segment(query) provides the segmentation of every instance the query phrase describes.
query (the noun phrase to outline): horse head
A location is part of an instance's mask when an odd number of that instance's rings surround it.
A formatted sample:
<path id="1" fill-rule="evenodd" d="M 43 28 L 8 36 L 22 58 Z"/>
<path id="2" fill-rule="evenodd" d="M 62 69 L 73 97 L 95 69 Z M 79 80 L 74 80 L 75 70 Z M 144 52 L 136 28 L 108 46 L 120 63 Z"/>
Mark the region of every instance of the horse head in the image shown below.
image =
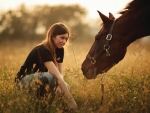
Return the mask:
<path id="1" fill-rule="evenodd" d="M 112 67 L 116 64 L 121 60 L 124 58 L 126 52 L 127 44 L 124 39 L 123 41 L 122 39 L 122 35 L 119 29 L 117 29 L 121 26 L 117 25 L 117 21 L 114 16 L 110 13 L 109 12 L 109 17 L 106 16 L 99 11 L 98 12 L 103 23 L 102 27 L 101 28 L 97 34 L 95 36 L 95 40 L 86 57 L 83 63 L 81 68 L 84 76 L 88 79 L 92 79 L 96 78 L 97 75 L 106 72 Z"/>

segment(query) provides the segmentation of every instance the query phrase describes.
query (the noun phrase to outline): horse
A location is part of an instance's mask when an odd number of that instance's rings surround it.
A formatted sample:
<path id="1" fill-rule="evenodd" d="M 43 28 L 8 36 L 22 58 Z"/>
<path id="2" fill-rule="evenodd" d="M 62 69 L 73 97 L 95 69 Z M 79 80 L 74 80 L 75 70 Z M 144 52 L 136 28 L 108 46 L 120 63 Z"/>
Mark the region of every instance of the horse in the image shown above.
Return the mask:
<path id="1" fill-rule="evenodd" d="M 104 14 L 99 11 L 97 11 L 102 21 L 102 26 L 98 32 L 95 36 L 95 39 L 86 57 L 81 66 L 81 70 L 82 70 L 84 76 L 88 79 L 94 79 L 96 78 L 98 74 L 102 74 L 105 73 L 115 65 L 119 63 L 124 57 L 126 53 L 127 49 L 127 48 L 130 44 L 136 40 L 144 37 L 150 35 L 150 1 L 148 0 L 133 0 L 127 4 L 125 8 L 118 12 L 121 16 L 117 18 L 114 17 L 113 14 L 109 13 L 109 17 L 105 16 Z"/>

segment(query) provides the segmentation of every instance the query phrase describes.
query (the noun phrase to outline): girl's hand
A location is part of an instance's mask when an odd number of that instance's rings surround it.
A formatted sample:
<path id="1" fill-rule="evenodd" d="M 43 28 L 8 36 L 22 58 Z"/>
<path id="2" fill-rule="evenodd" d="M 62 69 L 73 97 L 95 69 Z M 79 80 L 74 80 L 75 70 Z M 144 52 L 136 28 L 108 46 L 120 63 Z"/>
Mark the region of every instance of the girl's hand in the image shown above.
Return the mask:
<path id="1" fill-rule="evenodd" d="M 77 105 L 74 99 L 72 98 L 74 97 L 72 97 L 68 99 L 69 103 L 70 110 L 71 109 L 77 109 Z"/>
<path id="2" fill-rule="evenodd" d="M 64 93 L 61 89 L 59 85 L 58 86 L 55 92 L 56 93 L 58 93 L 60 95 L 64 95 Z M 68 83 L 65 82 L 65 83 L 67 87 L 69 91 L 70 89 L 70 85 L 69 87 Z"/>

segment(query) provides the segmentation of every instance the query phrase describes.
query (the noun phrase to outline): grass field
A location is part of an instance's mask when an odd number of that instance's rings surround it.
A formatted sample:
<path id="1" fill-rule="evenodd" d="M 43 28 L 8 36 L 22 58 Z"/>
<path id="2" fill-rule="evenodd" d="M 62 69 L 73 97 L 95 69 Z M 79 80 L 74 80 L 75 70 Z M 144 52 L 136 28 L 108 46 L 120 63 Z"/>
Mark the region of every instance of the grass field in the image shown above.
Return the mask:
<path id="1" fill-rule="evenodd" d="M 150 52 L 146 51 L 143 46 L 137 45 L 131 45 L 128 49 L 128 51 L 124 59 L 118 64 L 110 70 L 104 75 L 105 92 L 104 93 L 104 100 L 102 105 L 100 105 L 101 97 L 102 93 L 100 87 L 100 75 L 98 75 L 96 79 L 92 80 L 88 80 L 84 78 L 80 69 L 82 63 L 84 59 L 86 54 L 91 46 L 91 43 L 87 44 L 78 44 L 74 43 L 67 46 L 67 50 L 65 52 L 64 65 L 63 69 L 63 74 L 65 79 L 71 87 L 71 92 L 77 103 L 78 107 L 77 113 L 150 113 L 150 65 L 149 67 L 150 61 L 150 57 L 149 59 Z M 34 96 L 29 94 L 27 90 L 22 90 L 20 91 L 16 89 L 14 82 L 14 78 L 21 65 L 22 65 L 26 57 L 30 51 L 36 44 L 36 42 L 19 42 L 9 42 L 1 43 L 0 48 L 0 113 L 38 113 L 42 112 L 42 108 L 36 108 L 36 100 Z M 57 94 L 56 97 L 51 105 L 47 105 L 43 112 L 52 113 L 63 113 L 67 108 L 64 98 L 57 97 Z M 47 100 L 45 100 L 44 103 L 47 104 Z M 64 102 L 61 101 L 64 100 Z"/>

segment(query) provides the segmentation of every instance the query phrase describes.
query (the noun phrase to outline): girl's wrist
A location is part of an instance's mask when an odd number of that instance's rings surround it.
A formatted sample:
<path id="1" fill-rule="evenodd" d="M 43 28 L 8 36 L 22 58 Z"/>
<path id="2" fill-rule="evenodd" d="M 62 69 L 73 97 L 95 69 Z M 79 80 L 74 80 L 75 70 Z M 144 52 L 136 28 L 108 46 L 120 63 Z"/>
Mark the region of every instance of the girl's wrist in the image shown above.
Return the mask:
<path id="1" fill-rule="evenodd" d="M 74 99 L 71 95 L 71 97 L 67 98 L 69 102 L 74 101 Z"/>

